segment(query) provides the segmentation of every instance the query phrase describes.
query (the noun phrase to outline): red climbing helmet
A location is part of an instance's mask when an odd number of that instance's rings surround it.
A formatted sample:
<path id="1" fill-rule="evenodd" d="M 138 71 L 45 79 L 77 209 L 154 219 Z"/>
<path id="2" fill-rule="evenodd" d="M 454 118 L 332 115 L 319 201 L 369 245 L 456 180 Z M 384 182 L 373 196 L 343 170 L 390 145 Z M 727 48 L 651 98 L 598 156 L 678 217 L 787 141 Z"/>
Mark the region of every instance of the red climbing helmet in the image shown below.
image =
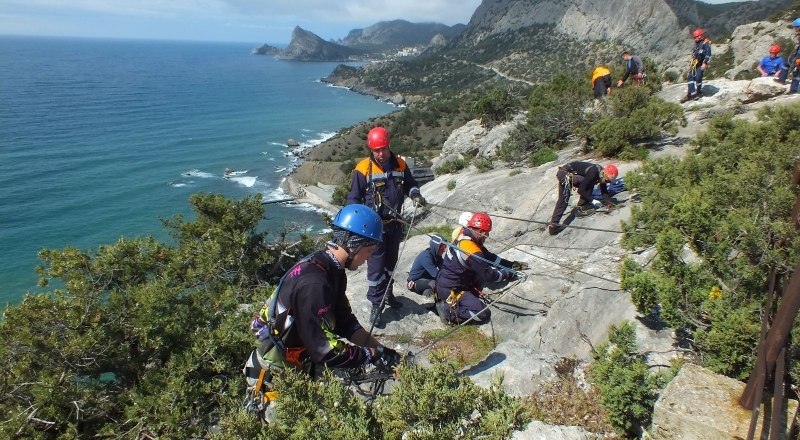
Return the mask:
<path id="1" fill-rule="evenodd" d="M 468 227 L 476 229 L 482 232 L 487 233 L 492 230 L 492 221 L 490 217 L 487 213 L 479 212 L 474 213 L 468 222 Z"/>
<path id="2" fill-rule="evenodd" d="M 603 169 L 603 172 L 607 178 L 609 180 L 613 180 L 617 178 L 618 174 L 618 169 L 615 165 L 611 164 L 607 164 Z"/>
<path id="3" fill-rule="evenodd" d="M 373 127 L 369 132 L 367 138 L 368 143 L 368 147 L 373 150 L 377 149 L 388 148 L 390 140 L 389 134 L 386 128 L 382 127 Z"/>
<path id="4" fill-rule="evenodd" d="M 781 52 L 781 48 L 779 45 L 775 44 L 775 45 L 770 46 L 769 51 L 770 54 L 778 54 Z"/>
<path id="5" fill-rule="evenodd" d="M 703 37 L 704 35 L 704 30 L 700 28 L 697 28 L 696 30 L 692 32 L 692 37 L 695 39 L 699 39 Z"/>

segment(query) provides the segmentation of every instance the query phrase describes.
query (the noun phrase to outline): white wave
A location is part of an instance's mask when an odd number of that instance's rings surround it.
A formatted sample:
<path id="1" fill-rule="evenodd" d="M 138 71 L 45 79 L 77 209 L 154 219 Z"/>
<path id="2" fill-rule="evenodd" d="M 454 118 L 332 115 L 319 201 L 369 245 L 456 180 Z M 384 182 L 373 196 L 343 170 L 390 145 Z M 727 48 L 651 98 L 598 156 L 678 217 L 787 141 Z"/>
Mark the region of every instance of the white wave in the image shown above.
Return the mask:
<path id="1" fill-rule="evenodd" d="M 268 143 L 270 145 L 279 146 L 281 147 L 285 146 L 285 143 L 277 142 L 273 141 Z"/>
<path id="2" fill-rule="evenodd" d="M 225 175 L 228 176 L 240 176 L 245 174 L 250 170 L 244 170 L 240 171 L 236 171 L 226 172 Z"/>
<path id="3" fill-rule="evenodd" d="M 169 186 L 178 188 L 179 187 L 183 187 L 187 186 L 187 183 L 183 182 L 170 182 Z"/>
<path id="4" fill-rule="evenodd" d="M 191 169 L 193 170 L 186 171 L 182 173 L 182 176 L 188 177 L 192 177 L 211 178 L 215 177 L 214 174 L 206 172 L 196 169 Z"/>
<path id="5" fill-rule="evenodd" d="M 276 166 L 275 172 L 283 172 L 287 170 L 287 168 L 285 167 L 278 167 Z"/>
<path id="6" fill-rule="evenodd" d="M 231 177 L 229 180 L 239 183 L 239 184 L 249 188 L 250 187 L 254 186 L 257 180 L 257 176 L 246 176 L 242 177 Z"/>
<path id="7" fill-rule="evenodd" d="M 312 130 L 308 129 L 304 129 L 306 128 L 302 129 L 301 130 L 301 131 L 305 132 L 309 133 L 307 132 L 312 132 Z"/>

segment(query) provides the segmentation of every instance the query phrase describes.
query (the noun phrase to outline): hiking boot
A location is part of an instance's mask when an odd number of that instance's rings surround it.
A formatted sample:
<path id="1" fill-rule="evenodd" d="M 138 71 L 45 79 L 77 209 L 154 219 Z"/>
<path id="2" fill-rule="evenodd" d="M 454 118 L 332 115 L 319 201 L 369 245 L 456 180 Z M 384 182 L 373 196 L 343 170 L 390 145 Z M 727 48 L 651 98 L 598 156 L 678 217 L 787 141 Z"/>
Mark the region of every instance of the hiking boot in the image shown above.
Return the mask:
<path id="1" fill-rule="evenodd" d="M 687 94 L 688 95 L 684 95 L 679 101 L 681 103 L 685 103 L 689 101 L 693 98 L 693 95 Z"/>
<path id="2" fill-rule="evenodd" d="M 425 289 L 422 293 L 423 296 L 427 298 L 432 298 L 434 295 L 434 293 L 432 289 L 428 288 L 429 289 Z"/>
<path id="3" fill-rule="evenodd" d="M 370 324 L 376 328 L 383 329 L 384 325 L 381 315 L 382 315 L 382 311 L 380 307 L 376 306 L 373 306 L 370 315 Z"/>
<path id="4" fill-rule="evenodd" d="M 565 229 L 566 227 L 565 225 L 554 223 L 550 223 L 548 226 L 548 231 L 549 235 L 556 235 Z"/>
<path id="5" fill-rule="evenodd" d="M 389 307 L 396 308 L 401 308 L 403 307 L 403 303 L 397 299 L 394 295 L 388 295 L 385 302 Z"/>
<path id="6" fill-rule="evenodd" d="M 437 314 L 442 324 L 446 325 L 450 324 L 447 318 L 447 312 L 446 308 L 448 307 L 444 300 L 438 300 L 435 305 Z"/>

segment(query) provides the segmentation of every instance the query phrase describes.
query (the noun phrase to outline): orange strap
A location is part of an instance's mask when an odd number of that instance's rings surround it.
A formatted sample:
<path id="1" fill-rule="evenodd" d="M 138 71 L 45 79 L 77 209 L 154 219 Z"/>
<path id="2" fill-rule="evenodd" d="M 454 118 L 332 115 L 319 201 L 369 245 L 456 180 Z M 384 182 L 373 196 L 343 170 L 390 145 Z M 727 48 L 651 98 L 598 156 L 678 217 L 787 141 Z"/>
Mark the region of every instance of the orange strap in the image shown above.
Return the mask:
<path id="1" fill-rule="evenodd" d="M 305 351 L 305 347 L 293 347 L 291 348 L 286 348 L 284 355 L 286 361 L 290 363 L 299 367 L 302 367 L 303 363 L 301 356 Z"/>

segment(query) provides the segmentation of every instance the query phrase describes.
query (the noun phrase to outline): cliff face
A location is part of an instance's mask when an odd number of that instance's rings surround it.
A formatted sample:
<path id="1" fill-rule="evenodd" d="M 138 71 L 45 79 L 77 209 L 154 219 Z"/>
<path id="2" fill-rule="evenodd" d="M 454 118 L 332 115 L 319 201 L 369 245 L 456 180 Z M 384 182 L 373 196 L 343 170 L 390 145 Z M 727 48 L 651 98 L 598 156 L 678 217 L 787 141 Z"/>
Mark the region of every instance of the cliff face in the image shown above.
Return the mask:
<path id="1" fill-rule="evenodd" d="M 363 51 L 329 42 L 310 32 L 303 29 L 298 26 L 293 29 L 291 42 L 282 53 L 278 54 L 276 58 L 285 60 L 306 61 L 344 61 L 355 58 L 363 55 Z"/>
<path id="2" fill-rule="evenodd" d="M 697 26 L 705 27 L 711 35 L 730 32 L 737 25 L 762 19 L 787 7 L 792 0 L 764 0 L 756 2 L 745 2 L 735 6 L 719 5 L 715 7 L 688 0 L 641 0 L 634 5 L 625 0 L 485 0 L 476 10 L 458 42 L 463 45 L 474 45 L 488 37 L 539 25 L 554 26 L 554 32 L 566 38 L 582 41 L 614 41 L 633 49 L 647 54 L 657 61 L 668 64 L 679 58 L 682 65 L 685 58 L 690 30 Z"/>

